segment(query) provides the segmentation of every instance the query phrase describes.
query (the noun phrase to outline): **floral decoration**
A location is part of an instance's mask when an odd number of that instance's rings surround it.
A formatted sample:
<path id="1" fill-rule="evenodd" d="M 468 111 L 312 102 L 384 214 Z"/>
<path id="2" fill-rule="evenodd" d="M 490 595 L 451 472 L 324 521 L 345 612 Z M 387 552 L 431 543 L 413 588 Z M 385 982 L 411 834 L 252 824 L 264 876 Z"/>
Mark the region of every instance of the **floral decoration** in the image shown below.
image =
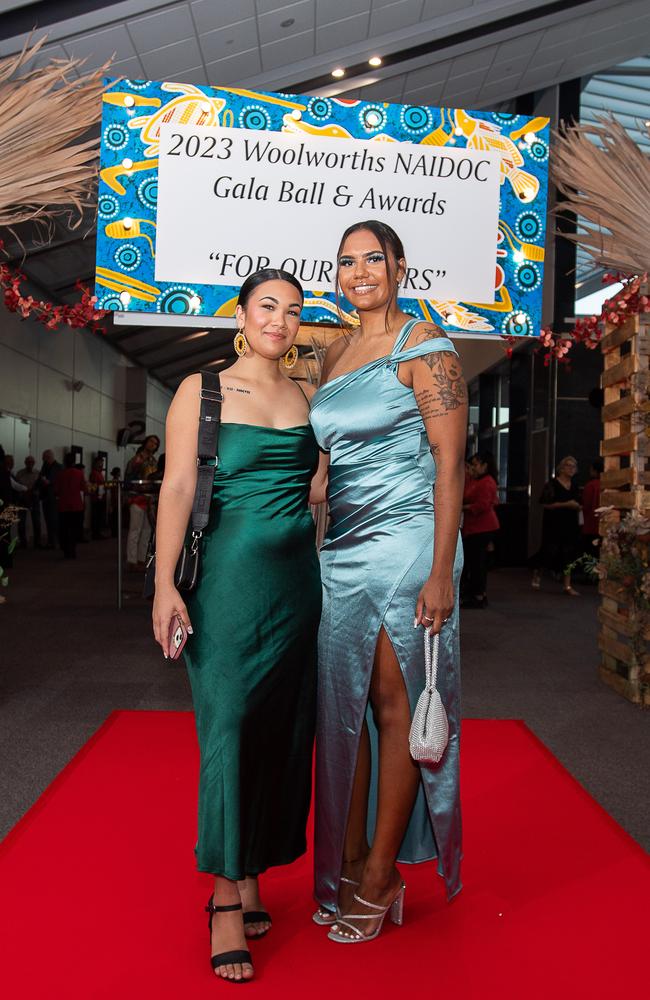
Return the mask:
<path id="1" fill-rule="evenodd" d="M 35 298 L 23 290 L 23 283 L 26 279 L 24 274 L 5 263 L 0 262 L 0 286 L 5 307 L 10 311 L 17 313 L 23 318 L 32 317 L 50 329 L 56 329 L 63 325 L 75 328 L 87 327 L 94 332 L 106 332 L 100 321 L 105 317 L 106 312 L 96 308 L 97 297 L 91 294 L 89 289 L 80 282 L 75 283 L 81 294 L 80 300 L 72 304 L 56 304 Z M 0 251 L 4 246 L 0 240 Z"/>
<path id="2" fill-rule="evenodd" d="M 14 505 L 6 505 L 6 507 L 0 499 L 0 541 L 9 537 L 11 527 L 19 521 L 21 507 Z M 0 586 L 5 587 L 8 585 L 9 581 L 6 568 L 0 565 Z M 7 552 L 10 556 L 15 549 L 18 539 L 14 538 L 8 543 Z"/>
<path id="3" fill-rule="evenodd" d="M 543 357 L 544 365 L 548 366 L 554 358 L 561 364 L 570 364 L 570 351 L 574 345 L 580 343 L 586 348 L 592 350 L 598 347 L 603 335 L 605 324 L 620 326 L 631 316 L 646 312 L 650 306 L 650 298 L 644 291 L 648 274 L 632 277 L 627 277 L 614 273 L 606 273 L 603 277 L 603 284 L 611 284 L 623 281 L 623 287 L 611 298 L 605 301 L 600 314 L 577 318 L 571 331 L 555 333 L 550 326 L 542 328 L 539 345 L 535 351 L 544 351 Z M 515 345 L 519 342 L 519 338 L 505 336 L 507 357 L 511 356 Z"/>
<path id="4" fill-rule="evenodd" d="M 598 508 L 604 531 L 597 555 L 584 555 L 565 569 L 566 573 L 581 565 L 588 574 L 610 582 L 622 589 L 630 611 L 628 620 L 633 629 L 629 640 L 641 669 L 640 682 L 643 687 L 650 688 L 650 666 L 643 665 L 648 651 L 647 636 L 650 625 L 650 519 L 638 510 L 632 510 L 619 520 L 615 520 L 616 508 L 612 506 Z"/>

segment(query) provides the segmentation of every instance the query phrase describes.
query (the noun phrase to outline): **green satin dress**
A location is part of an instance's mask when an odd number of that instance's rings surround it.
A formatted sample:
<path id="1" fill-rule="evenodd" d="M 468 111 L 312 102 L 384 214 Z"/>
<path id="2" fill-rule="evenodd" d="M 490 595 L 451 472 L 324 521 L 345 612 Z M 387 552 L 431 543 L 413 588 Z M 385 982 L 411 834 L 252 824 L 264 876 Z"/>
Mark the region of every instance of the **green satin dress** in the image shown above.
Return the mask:
<path id="1" fill-rule="evenodd" d="M 310 426 L 275 429 L 246 424 L 222 424 L 209 527 L 204 534 L 201 583 L 187 605 L 195 634 L 187 642 L 186 655 L 194 705 L 200 754 L 197 860 L 199 870 L 237 880 L 295 860 L 306 850 L 305 828 L 310 804 L 312 753 L 315 719 L 317 633 L 321 609 L 321 587 L 313 518 L 308 507 L 309 484 L 318 462 L 318 449 Z"/>

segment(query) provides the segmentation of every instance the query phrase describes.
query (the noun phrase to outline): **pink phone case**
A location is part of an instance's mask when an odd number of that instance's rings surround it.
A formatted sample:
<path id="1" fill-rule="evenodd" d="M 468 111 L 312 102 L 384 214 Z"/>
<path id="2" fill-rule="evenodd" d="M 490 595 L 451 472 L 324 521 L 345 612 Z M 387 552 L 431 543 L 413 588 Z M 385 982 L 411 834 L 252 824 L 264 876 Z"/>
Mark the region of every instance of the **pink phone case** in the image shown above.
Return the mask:
<path id="1" fill-rule="evenodd" d="M 169 632 L 169 657 L 174 660 L 180 656 L 188 637 L 188 632 L 180 616 L 177 615 L 171 620 Z"/>

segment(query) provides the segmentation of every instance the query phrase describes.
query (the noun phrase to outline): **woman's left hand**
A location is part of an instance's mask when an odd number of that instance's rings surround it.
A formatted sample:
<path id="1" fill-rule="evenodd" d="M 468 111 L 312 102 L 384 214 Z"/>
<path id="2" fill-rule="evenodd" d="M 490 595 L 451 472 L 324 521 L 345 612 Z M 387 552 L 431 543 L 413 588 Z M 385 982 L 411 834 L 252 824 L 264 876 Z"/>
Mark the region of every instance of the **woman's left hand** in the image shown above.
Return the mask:
<path id="1" fill-rule="evenodd" d="M 455 599 L 452 576 L 439 577 L 432 574 L 425 583 L 418 596 L 414 623 L 414 627 L 420 625 L 431 630 L 433 634 L 439 633 L 444 623 L 451 615 L 454 609 Z"/>

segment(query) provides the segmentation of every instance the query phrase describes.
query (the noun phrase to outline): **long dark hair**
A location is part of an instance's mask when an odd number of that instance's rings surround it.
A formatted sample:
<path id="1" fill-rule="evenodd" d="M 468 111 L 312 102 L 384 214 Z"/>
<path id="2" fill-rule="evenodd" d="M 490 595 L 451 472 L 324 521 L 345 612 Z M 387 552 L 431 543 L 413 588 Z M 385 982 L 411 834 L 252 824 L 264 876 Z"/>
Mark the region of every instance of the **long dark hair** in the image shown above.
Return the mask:
<path id="1" fill-rule="evenodd" d="M 485 464 L 487 467 L 484 475 L 490 475 L 498 484 L 498 470 L 493 453 L 486 450 L 479 450 L 473 457 L 477 459 L 481 464 Z"/>
<path id="2" fill-rule="evenodd" d="M 336 305 L 341 325 L 345 327 L 340 304 L 338 274 L 338 262 L 345 242 L 349 236 L 358 231 L 369 231 L 375 236 L 381 247 L 386 261 L 386 267 L 391 289 L 390 296 L 386 307 L 385 324 L 391 307 L 397 298 L 397 285 L 395 279 L 397 272 L 397 261 L 406 257 L 401 239 L 391 226 L 378 220 L 368 220 L 353 224 L 346 229 L 342 236 L 337 253 Z M 391 256 L 395 257 L 395 266 L 392 265 Z"/>
<path id="3" fill-rule="evenodd" d="M 247 302 L 254 290 L 262 284 L 274 280 L 280 280 L 285 281 L 294 286 L 299 293 L 302 301 L 304 301 L 304 293 L 302 287 L 296 276 L 283 269 L 273 268 L 265 268 L 257 271 L 248 276 L 240 288 L 237 304 L 245 309 Z"/>

